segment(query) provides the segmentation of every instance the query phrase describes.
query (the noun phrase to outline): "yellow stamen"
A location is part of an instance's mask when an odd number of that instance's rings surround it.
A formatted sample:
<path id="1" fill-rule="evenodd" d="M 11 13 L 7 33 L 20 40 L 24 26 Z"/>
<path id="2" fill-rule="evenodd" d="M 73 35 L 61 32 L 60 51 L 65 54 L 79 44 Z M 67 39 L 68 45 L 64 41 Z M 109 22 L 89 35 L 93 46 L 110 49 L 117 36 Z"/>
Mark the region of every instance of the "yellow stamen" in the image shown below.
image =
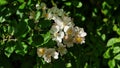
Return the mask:
<path id="1" fill-rule="evenodd" d="M 83 39 L 80 37 L 76 37 L 75 40 L 76 43 L 81 43 Z"/>
<path id="2" fill-rule="evenodd" d="M 39 50 L 38 48 L 38 54 L 44 55 L 45 51 L 45 49 L 44 48 L 40 48 Z"/>
<path id="3" fill-rule="evenodd" d="M 67 31 L 67 35 L 68 33 L 69 35 L 73 33 L 73 30 L 72 29 L 68 29 Z"/>

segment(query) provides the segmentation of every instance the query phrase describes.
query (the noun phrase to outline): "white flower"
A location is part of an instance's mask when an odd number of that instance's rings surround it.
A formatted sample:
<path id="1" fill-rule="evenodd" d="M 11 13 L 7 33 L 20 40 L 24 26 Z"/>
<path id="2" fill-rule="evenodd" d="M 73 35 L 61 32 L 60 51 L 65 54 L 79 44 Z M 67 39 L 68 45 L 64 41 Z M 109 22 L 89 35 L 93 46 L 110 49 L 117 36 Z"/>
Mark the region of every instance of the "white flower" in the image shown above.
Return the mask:
<path id="1" fill-rule="evenodd" d="M 86 31 L 85 33 L 83 28 L 80 28 L 76 26 L 75 29 L 75 36 L 73 41 L 75 42 L 73 43 L 82 43 L 80 44 L 85 43 L 85 38 L 83 38 L 87 35 Z"/>
<path id="2" fill-rule="evenodd" d="M 47 8 L 45 3 L 41 3 L 41 5 L 40 5 L 42 10 L 46 10 Z M 38 6 L 37 4 L 36 7 Z"/>
<path id="3" fill-rule="evenodd" d="M 58 13 L 59 9 L 57 7 L 53 7 L 49 10 L 55 14 Z"/>
<path id="4" fill-rule="evenodd" d="M 62 42 L 62 40 L 64 37 L 64 32 L 60 31 L 61 32 L 55 33 L 54 34 L 53 40 L 57 41 L 58 42 Z"/>
<path id="5" fill-rule="evenodd" d="M 46 48 L 37 48 L 37 53 L 39 57 L 41 57 L 45 54 Z"/>
<path id="6" fill-rule="evenodd" d="M 53 17 L 55 18 L 53 19 L 55 23 L 59 26 L 60 26 L 61 29 L 65 28 L 64 27 L 64 23 L 60 17 L 56 16 L 57 17 Z"/>
<path id="7" fill-rule="evenodd" d="M 87 35 L 86 31 L 85 33 L 83 28 L 80 28 L 79 34 L 81 37 L 85 37 Z"/>
<path id="8" fill-rule="evenodd" d="M 40 5 L 38 4 L 36 4 L 36 9 L 40 9 Z"/>
<path id="9" fill-rule="evenodd" d="M 60 54 L 62 56 L 67 53 L 67 51 L 66 46 L 61 43 L 58 43 L 58 51 Z"/>
<path id="10" fill-rule="evenodd" d="M 59 57 L 58 58 L 59 53 L 58 52 L 54 52 L 53 57 L 54 59 L 58 59 Z"/>
<path id="11" fill-rule="evenodd" d="M 43 57 L 44 59 L 47 63 L 51 62 L 51 57 L 55 58 L 53 59 L 58 59 L 59 53 L 54 50 L 56 49 L 52 48 L 38 48 L 37 51 L 37 53 L 39 57 Z"/>
<path id="12" fill-rule="evenodd" d="M 53 14 L 49 12 L 49 13 L 44 14 L 47 19 L 50 20 L 53 18 Z"/>
<path id="13" fill-rule="evenodd" d="M 62 10 L 64 9 L 60 9 L 56 7 L 52 7 L 49 11 L 50 11 L 54 14 L 58 14 L 56 15 L 61 16 L 65 14 L 66 13 Z"/>
<path id="14" fill-rule="evenodd" d="M 74 36 L 75 33 L 74 28 L 73 26 L 65 26 L 64 29 L 65 34 L 70 36 Z"/>
<path id="15" fill-rule="evenodd" d="M 47 50 L 46 48 L 45 54 L 43 56 L 44 60 L 48 63 L 52 62 L 51 61 L 51 57 L 55 58 L 53 59 L 58 59 L 58 57 L 59 53 L 54 50 L 56 49 L 52 48 L 48 48 Z"/>
<path id="16" fill-rule="evenodd" d="M 52 28 L 51 26 L 50 32 L 51 34 L 58 33 L 60 31 L 60 27 L 56 24 L 53 24 Z"/>
<path id="17" fill-rule="evenodd" d="M 60 25 L 59 27 L 56 23 L 51 27 L 50 33 L 52 34 L 52 39 L 58 42 L 62 42 L 62 40 L 64 37 L 64 32 L 60 29 Z"/>
<path id="18" fill-rule="evenodd" d="M 81 44 L 85 43 L 85 38 L 83 37 L 75 36 L 73 40 L 75 44 L 76 43 L 79 44 L 80 43 Z"/>
<path id="19" fill-rule="evenodd" d="M 64 15 L 61 17 L 64 23 L 64 26 L 67 26 L 65 25 L 70 26 L 74 26 L 73 20 L 71 19 L 72 18 L 65 15 Z"/>
<path id="20" fill-rule="evenodd" d="M 85 37 L 87 35 L 86 31 L 85 33 L 83 28 L 80 28 L 76 26 L 75 29 L 76 33 L 81 37 Z"/>
<path id="21" fill-rule="evenodd" d="M 58 16 L 62 16 L 65 15 L 65 11 L 64 13 L 63 9 L 59 9 L 58 14 Z"/>
<path id="22" fill-rule="evenodd" d="M 63 42 L 67 47 L 73 47 L 73 37 L 72 36 L 68 36 L 68 35 L 64 37 Z"/>

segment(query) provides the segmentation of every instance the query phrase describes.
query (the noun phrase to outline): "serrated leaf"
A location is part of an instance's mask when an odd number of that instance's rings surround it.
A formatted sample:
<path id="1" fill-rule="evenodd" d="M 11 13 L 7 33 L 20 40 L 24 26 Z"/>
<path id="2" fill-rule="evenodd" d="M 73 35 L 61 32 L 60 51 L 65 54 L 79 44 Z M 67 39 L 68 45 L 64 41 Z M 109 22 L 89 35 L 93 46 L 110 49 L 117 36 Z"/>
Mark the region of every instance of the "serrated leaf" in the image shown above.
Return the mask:
<path id="1" fill-rule="evenodd" d="M 119 60 L 120 60 L 120 54 L 119 54 L 115 56 L 114 59 Z"/>
<path id="2" fill-rule="evenodd" d="M 112 38 L 110 39 L 109 39 L 107 43 L 107 47 L 112 46 L 116 43 L 119 43 L 120 42 L 120 38 Z"/>
<path id="3" fill-rule="evenodd" d="M 108 49 L 107 50 L 103 55 L 103 57 L 107 59 L 110 58 L 110 48 Z"/>
<path id="4" fill-rule="evenodd" d="M 113 59 L 111 60 L 110 61 L 109 59 L 108 64 L 110 68 L 114 68 L 115 66 L 115 60 Z"/>

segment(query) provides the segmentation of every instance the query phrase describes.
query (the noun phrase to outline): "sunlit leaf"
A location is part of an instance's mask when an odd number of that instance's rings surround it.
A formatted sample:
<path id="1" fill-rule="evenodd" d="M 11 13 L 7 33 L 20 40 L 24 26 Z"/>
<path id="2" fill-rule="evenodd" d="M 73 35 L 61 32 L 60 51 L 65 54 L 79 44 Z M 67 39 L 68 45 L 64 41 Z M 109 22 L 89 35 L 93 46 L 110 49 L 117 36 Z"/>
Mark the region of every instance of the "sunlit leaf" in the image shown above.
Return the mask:
<path id="1" fill-rule="evenodd" d="M 41 14 L 39 10 L 36 14 L 35 20 L 38 20 L 39 19 Z"/>
<path id="2" fill-rule="evenodd" d="M 0 0 L 0 5 L 4 5 L 8 3 L 6 0 Z"/>
<path id="3" fill-rule="evenodd" d="M 75 7 L 80 8 L 82 7 L 82 2 L 79 2 L 77 6 Z"/>
<path id="4" fill-rule="evenodd" d="M 65 5 L 67 6 L 71 6 L 71 2 L 66 2 Z"/>
<path id="5" fill-rule="evenodd" d="M 26 2 L 25 2 L 19 6 L 19 9 L 24 9 L 26 4 Z"/>
<path id="6" fill-rule="evenodd" d="M 27 52 L 27 49 L 28 45 L 27 45 L 23 42 L 18 42 L 15 50 L 15 53 L 19 54 L 24 56 Z"/>
<path id="7" fill-rule="evenodd" d="M 107 50 L 103 55 L 104 58 L 110 58 L 110 48 L 108 49 Z"/>
<path id="8" fill-rule="evenodd" d="M 24 2 L 24 0 L 17 0 L 20 2 Z"/>
<path id="9" fill-rule="evenodd" d="M 115 60 L 113 59 L 111 60 L 109 60 L 108 64 L 110 68 L 114 68 L 115 66 Z"/>
<path id="10" fill-rule="evenodd" d="M 119 54 L 115 56 L 114 59 L 119 60 L 120 60 L 120 54 Z"/>
<path id="11" fill-rule="evenodd" d="M 120 65 L 118 64 L 117 63 L 117 67 L 120 68 Z"/>
<path id="12" fill-rule="evenodd" d="M 16 47 L 15 42 L 11 41 L 13 42 L 9 42 L 8 41 L 7 46 L 5 49 L 5 54 L 7 57 L 11 57 L 9 56 L 14 52 L 15 48 Z"/>
<path id="13" fill-rule="evenodd" d="M 113 46 L 115 43 L 119 43 L 120 42 L 120 38 L 112 38 L 108 40 L 107 44 L 108 48 L 109 46 Z"/>
<path id="14" fill-rule="evenodd" d="M 118 27 L 116 26 L 118 25 L 114 25 L 113 27 L 113 31 L 114 31 L 118 34 L 120 35 L 120 28 Z"/>
<path id="15" fill-rule="evenodd" d="M 113 48 L 113 53 L 119 53 L 120 51 L 120 47 L 118 46 L 117 46 Z"/>
<path id="16" fill-rule="evenodd" d="M 44 42 L 41 44 L 43 45 L 47 43 L 51 38 L 50 32 L 45 33 L 47 34 L 42 34 L 43 38 L 44 38 Z"/>

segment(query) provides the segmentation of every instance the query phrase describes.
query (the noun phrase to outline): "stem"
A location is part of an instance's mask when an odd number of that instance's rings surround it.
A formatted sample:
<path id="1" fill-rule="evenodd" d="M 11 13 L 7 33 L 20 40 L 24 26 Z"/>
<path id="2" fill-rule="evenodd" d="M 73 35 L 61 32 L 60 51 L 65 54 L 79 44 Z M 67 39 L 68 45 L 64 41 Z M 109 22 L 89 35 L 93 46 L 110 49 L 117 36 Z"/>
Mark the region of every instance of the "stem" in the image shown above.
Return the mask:
<path id="1" fill-rule="evenodd" d="M 57 6 L 54 1 L 55 0 L 51 0 L 51 2 L 53 6 Z"/>

